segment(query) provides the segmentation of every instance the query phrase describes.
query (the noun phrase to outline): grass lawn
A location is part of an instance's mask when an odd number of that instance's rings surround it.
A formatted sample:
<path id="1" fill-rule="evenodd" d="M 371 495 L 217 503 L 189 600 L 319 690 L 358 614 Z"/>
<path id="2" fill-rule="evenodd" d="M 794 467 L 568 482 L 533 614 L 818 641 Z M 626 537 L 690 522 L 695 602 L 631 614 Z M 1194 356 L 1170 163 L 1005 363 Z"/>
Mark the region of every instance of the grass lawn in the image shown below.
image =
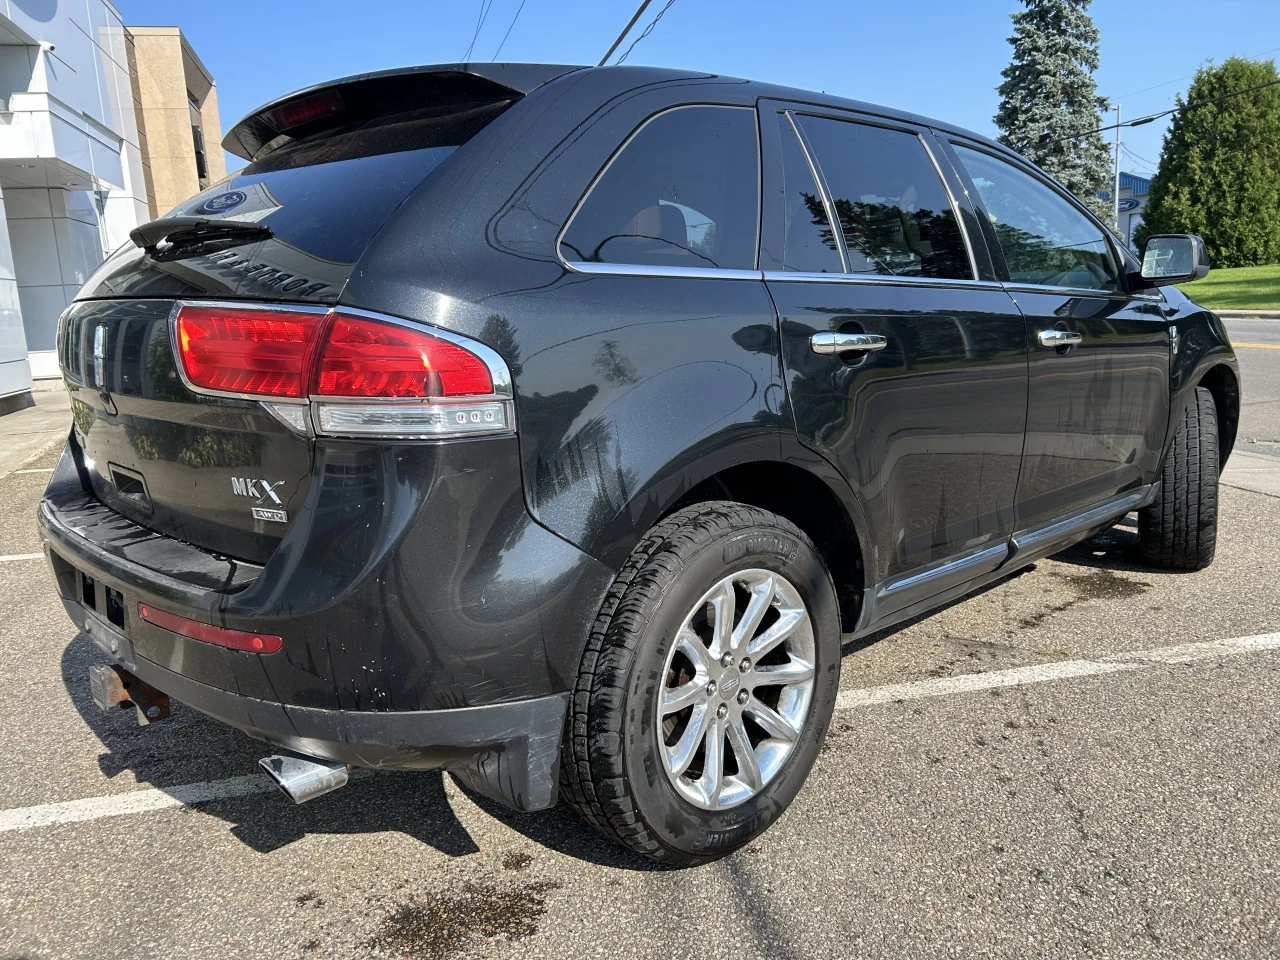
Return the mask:
<path id="1" fill-rule="evenodd" d="M 1280 310 L 1280 263 L 1271 265 L 1221 269 L 1213 268 L 1204 280 L 1180 285 L 1180 289 L 1199 304 L 1213 310 Z"/>

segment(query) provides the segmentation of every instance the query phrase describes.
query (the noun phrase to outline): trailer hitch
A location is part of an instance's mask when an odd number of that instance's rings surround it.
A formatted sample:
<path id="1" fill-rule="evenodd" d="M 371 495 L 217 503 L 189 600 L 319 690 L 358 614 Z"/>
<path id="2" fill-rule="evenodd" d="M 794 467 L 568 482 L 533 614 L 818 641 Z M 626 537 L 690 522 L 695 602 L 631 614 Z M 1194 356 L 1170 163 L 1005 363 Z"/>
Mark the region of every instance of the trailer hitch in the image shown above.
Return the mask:
<path id="1" fill-rule="evenodd" d="M 107 664 L 95 664 L 89 668 L 91 696 L 99 708 L 106 711 L 131 705 L 135 707 L 139 725 L 147 725 L 170 716 L 170 698 L 167 694 L 155 688 L 118 666 Z"/>

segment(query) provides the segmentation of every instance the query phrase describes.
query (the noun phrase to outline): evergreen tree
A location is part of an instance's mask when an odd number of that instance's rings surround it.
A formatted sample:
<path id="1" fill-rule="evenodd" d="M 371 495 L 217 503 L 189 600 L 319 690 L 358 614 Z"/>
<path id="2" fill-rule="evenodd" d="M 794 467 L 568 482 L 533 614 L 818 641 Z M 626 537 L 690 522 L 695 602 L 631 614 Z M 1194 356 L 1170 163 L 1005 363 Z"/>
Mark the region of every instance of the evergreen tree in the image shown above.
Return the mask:
<path id="1" fill-rule="evenodd" d="M 1087 12 L 1091 0 L 1023 0 L 1026 8 L 1011 15 L 1015 29 L 1009 41 L 1013 48 L 1012 62 L 1002 71 L 1003 82 L 997 87 L 1002 99 L 995 120 L 1001 142 L 1017 151 L 1059 180 L 1107 223 L 1113 220 L 1112 203 L 1097 197 L 1098 191 L 1112 189 L 1112 168 L 1108 148 L 1098 128 L 1104 125 L 1099 114 L 1109 108 L 1106 99 L 1098 96 L 1093 73 L 1099 66 L 1098 31 Z"/>
<path id="2" fill-rule="evenodd" d="M 1175 114 L 1163 142 L 1158 174 L 1154 177 L 1138 242 L 1155 233 L 1197 233 L 1203 236 L 1213 266 L 1230 267 L 1280 262 L 1280 86 L 1275 86 Z M 1202 101 L 1278 79 L 1274 61 L 1255 61 L 1231 57 L 1219 66 L 1209 65 L 1197 71 L 1185 102 L 1179 95 L 1178 106 Z"/>

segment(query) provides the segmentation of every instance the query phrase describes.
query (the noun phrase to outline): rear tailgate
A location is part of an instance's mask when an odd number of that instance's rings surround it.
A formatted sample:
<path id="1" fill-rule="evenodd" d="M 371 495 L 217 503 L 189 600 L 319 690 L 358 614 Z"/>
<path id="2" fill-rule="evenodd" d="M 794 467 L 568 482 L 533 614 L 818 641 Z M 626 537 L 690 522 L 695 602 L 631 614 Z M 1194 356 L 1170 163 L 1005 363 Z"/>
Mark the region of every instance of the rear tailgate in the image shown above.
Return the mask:
<path id="1" fill-rule="evenodd" d="M 171 215 L 262 224 L 271 234 L 247 243 L 171 250 L 162 257 L 128 244 L 105 262 L 85 286 L 60 326 L 60 358 L 72 397 L 77 441 L 95 493 L 108 506 L 144 527 L 229 557 L 262 564 L 270 557 L 305 499 L 314 453 L 306 429 L 290 428 L 258 400 L 198 394 L 187 387 L 175 351 L 171 314 L 181 300 L 333 305 L 364 250 L 401 204 L 442 162 L 520 96 L 520 91 L 454 70 L 420 70 L 346 81 L 277 102 L 239 123 L 228 138 L 252 153 L 253 163 L 173 211 Z"/>
<path id="2" fill-rule="evenodd" d="M 84 469 L 98 498 L 117 512 L 147 528 L 231 557 L 261 563 L 270 557 L 305 495 L 312 458 L 311 442 L 276 419 L 257 401 L 197 396 L 183 384 L 172 345 L 170 323 L 173 301 L 158 299 L 77 302 L 63 319 L 62 364 L 72 398 L 74 427 Z"/>

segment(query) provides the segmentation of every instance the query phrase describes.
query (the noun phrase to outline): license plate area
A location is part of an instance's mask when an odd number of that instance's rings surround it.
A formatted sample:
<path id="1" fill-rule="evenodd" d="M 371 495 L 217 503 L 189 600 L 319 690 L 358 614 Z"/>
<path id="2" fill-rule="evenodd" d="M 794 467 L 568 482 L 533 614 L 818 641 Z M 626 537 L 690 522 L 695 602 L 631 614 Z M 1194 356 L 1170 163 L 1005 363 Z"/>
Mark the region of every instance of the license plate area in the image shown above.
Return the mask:
<path id="1" fill-rule="evenodd" d="M 114 659 L 131 664 L 133 660 L 132 644 L 128 637 L 127 605 L 121 591 L 77 568 L 55 552 L 51 552 L 50 557 L 60 594 L 64 600 L 77 604 L 86 615 L 78 625 L 95 644 Z"/>

